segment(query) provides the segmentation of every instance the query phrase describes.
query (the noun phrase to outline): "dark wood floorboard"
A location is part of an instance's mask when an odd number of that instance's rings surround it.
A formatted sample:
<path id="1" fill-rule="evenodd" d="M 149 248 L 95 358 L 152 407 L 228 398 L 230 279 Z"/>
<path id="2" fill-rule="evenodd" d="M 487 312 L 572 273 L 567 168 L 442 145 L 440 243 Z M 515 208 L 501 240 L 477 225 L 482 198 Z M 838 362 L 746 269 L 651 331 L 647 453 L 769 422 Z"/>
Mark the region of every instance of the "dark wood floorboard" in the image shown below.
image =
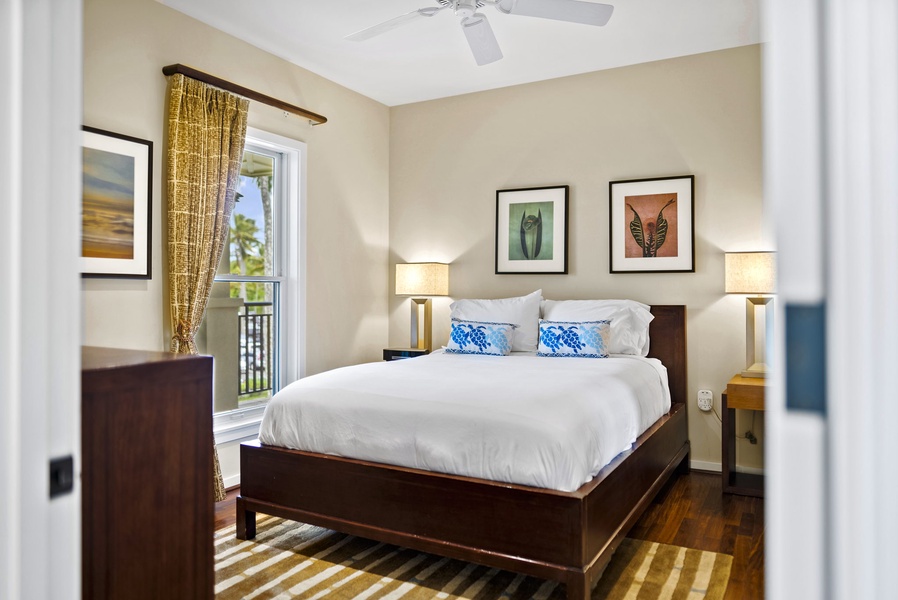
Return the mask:
<path id="1" fill-rule="evenodd" d="M 215 519 L 214 526 L 216 530 L 232 525 L 236 524 L 236 498 L 239 494 L 239 486 L 227 490 L 225 500 L 215 504 Z"/>
<path id="2" fill-rule="evenodd" d="M 763 499 L 726 494 L 722 494 L 721 475 L 697 472 L 677 476 L 663 489 L 630 532 L 627 537 L 729 554 L 734 557 L 730 579 L 725 600 L 759 600 L 763 598 L 764 582 L 764 512 Z M 216 504 L 215 529 L 235 524 L 235 500 L 240 488 L 229 489 L 225 500 Z"/>
<path id="3" fill-rule="evenodd" d="M 669 483 L 662 491 L 630 532 L 628 537 L 729 554 L 734 557 L 726 600 L 761 600 L 764 596 L 764 510 L 763 499 L 722 493 L 722 482 L 720 474 L 692 472 Z"/>

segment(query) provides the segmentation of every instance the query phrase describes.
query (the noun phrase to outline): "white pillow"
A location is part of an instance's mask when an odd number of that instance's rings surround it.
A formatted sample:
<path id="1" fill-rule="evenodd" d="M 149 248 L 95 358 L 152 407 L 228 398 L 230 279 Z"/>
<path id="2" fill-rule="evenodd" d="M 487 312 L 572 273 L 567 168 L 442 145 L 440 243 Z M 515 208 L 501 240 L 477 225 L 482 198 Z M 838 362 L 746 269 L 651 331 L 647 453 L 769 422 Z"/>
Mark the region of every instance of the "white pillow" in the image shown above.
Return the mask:
<path id="1" fill-rule="evenodd" d="M 649 324 L 654 317 L 649 310 L 649 306 L 632 300 L 572 300 L 560 301 L 546 300 L 542 305 L 542 319 L 554 321 L 590 321 L 607 320 L 611 321 L 611 331 L 608 351 L 612 354 L 625 354 L 647 356 L 649 349 Z"/>
<path id="2" fill-rule="evenodd" d="M 516 325 L 513 341 L 512 351 L 536 352 L 538 345 L 538 330 L 541 296 L 541 289 L 525 296 L 502 299 L 461 299 L 450 304 L 450 318 L 460 320 L 508 323 Z"/>

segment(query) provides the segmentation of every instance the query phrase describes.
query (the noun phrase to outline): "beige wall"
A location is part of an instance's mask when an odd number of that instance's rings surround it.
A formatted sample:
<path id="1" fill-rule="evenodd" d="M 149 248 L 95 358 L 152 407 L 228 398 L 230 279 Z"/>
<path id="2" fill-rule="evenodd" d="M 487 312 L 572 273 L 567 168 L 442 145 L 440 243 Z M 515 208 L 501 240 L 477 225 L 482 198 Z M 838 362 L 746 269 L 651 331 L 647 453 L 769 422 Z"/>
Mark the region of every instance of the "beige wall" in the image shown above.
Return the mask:
<path id="1" fill-rule="evenodd" d="M 86 279 L 83 283 L 84 322 L 83 340 L 86 344 L 156 350 L 168 348 L 169 334 L 164 251 L 165 213 L 163 206 L 164 105 L 167 82 L 160 69 L 173 62 L 186 64 L 327 116 L 330 122 L 314 128 L 302 119 L 255 102 L 251 103 L 249 125 L 308 143 L 307 222 L 307 304 L 306 337 L 314 342 L 314 350 L 306 354 L 308 374 L 342 365 L 379 359 L 387 335 L 389 172 L 389 108 L 244 43 L 151 0 L 85 0 L 84 11 L 84 124 L 149 140 L 154 142 L 153 197 L 153 275 L 151 281 Z"/>
<path id="2" fill-rule="evenodd" d="M 163 180 L 164 64 L 184 63 L 326 115 L 331 122 L 318 128 L 259 103 L 251 103 L 250 125 L 308 143 L 306 334 L 316 350 L 307 354 L 307 373 L 377 359 L 383 345 L 407 345 L 408 301 L 392 296 L 389 265 L 402 261 L 435 260 L 451 262 L 452 297 L 503 297 L 542 288 L 549 298 L 630 297 L 650 303 L 685 303 L 689 314 L 689 395 L 703 388 L 713 389 L 717 404 L 728 377 L 741 368 L 744 344 L 743 299 L 723 295 L 723 251 L 772 248 L 762 222 L 761 169 L 760 48 L 746 47 L 388 109 L 382 105 L 252 47 L 151 0 L 85 0 L 84 124 L 154 141 L 152 280 L 84 280 L 84 344 L 165 350 L 168 343 L 168 314 L 165 301 Z M 607 184 L 611 180 L 681 174 L 696 175 L 696 274 L 608 274 Z M 496 189 L 555 184 L 571 185 L 569 274 L 552 276 L 498 276 L 493 273 Z M 720 464 L 720 426 L 713 413 L 701 413 L 690 404 L 690 433 L 698 466 Z M 448 333 L 448 297 L 435 303 L 435 343 L 444 343 Z M 750 468 L 761 466 L 762 447 L 740 442 L 740 462 Z M 761 419 L 754 430 L 763 439 Z"/>
<path id="3" fill-rule="evenodd" d="M 762 220 L 760 48 L 751 46 L 393 108 L 390 139 L 390 261 L 451 261 L 450 292 L 453 298 L 511 296 L 542 288 L 545 297 L 556 299 L 625 297 L 656 304 L 686 304 L 688 308 L 689 420 L 694 465 L 709 468 L 720 466 L 720 425 L 713 413 L 700 413 L 694 399 L 698 389 L 713 389 L 719 412 L 720 395 L 730 377 L 744 366 L 744 299 L 724 296 L 724 251 L 773 248 Z M 696 272 L 691 274 L 608 274 L 608 181 L 682 174 L 695 174 Z M 495 190 L 558 184 L 570 185 L 569 275 L 494 275 Z M 390 295 L 390 340 L 393 345 L 407 345 L 409 300 Z M 444 344 L 448 336 L 448 297 L 436 299 L 434 344 Z M 762 446 L 739 441 L 740 464 L 750 468 L 762 466 Z M 750 418 L 737 424 L 742 434 L 750 426 Z M 761 437 L 763 426 L 759 417 L 754 430 Z"/>

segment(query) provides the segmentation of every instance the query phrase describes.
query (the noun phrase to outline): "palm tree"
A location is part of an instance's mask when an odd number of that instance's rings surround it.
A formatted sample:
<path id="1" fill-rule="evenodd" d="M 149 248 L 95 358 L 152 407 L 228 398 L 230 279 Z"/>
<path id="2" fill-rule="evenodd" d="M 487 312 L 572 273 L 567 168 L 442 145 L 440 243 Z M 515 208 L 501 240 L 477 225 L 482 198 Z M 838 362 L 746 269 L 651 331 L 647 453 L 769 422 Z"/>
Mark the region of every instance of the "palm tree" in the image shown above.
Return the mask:
<path id="1" fill-rule="evenodd" d="M 229 237 L 230 252 L 233 257 L 231 273 L 234 274 L 247 275 L 247 258 L 257 255 L 263 244 L 255 237 L 260 231 L 254 219 L 249 218 L 242 214 L 234 212 L 233 221 L 230 228 Z M 240 297 L 245 297 L 245 284 L 241 283 L 240 288 Z"/>

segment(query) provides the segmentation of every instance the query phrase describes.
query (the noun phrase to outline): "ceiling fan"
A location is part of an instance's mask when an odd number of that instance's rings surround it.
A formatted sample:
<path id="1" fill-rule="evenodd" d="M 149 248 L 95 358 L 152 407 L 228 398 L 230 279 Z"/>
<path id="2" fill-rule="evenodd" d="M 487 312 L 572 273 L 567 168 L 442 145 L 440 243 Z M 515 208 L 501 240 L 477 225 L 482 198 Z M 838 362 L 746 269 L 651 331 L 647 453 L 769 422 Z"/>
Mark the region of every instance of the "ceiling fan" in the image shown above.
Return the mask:
<path id="1" fill-rule="evenodd" d="M 435 0 L 439 6 L 421 8 L 407 13 L 349 35 L 344 38 L 353 41 L 364 41 L 407 23 L 426 17 L 433 17 L 438 13 L 447 9 L 452 9 L 459 21 L 477 64 L 482 66 L 504 58 L 486 15 L 476 11 L 487 4 L 494 5 L 500 13 L 535 17 L 599 26 L 603 26 L 609 21 L 614 7 L 610 5 L 576 0 Z"/>

